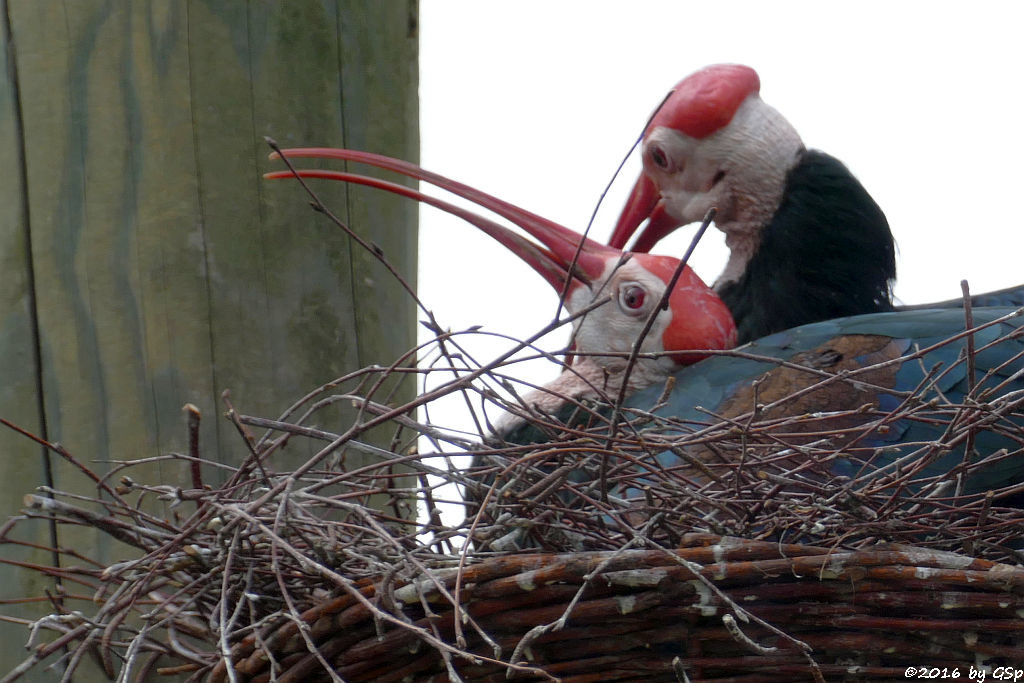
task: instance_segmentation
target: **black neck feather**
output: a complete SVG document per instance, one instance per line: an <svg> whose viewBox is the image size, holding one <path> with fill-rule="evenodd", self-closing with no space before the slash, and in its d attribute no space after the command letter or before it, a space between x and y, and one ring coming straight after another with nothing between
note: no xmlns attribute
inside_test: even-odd
<svg viewBox="0 0 1024 683"><path fill-rule="evenodd" d="M821 152L812 150L803 153L800 161L788 174L782 200L778 209L762 232L759 245L740 279L722 286L719 293L732 312L737 324L741 343L772 333L807 323L850 315L891 310L891 288L895 275L894 241L884 214L863 187L841 162Z"/></svg>

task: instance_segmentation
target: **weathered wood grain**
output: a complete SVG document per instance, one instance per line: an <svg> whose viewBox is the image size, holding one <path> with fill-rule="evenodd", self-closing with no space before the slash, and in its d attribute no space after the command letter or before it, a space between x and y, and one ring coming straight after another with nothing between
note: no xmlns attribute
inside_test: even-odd
<svg viewBox="0 0 1024 683"><path fill-rule="evenodd" d="M10 77L0 80L0 172L4 176L0 186L0 415L37 433L42 429L38 368L35 339L27 207L23 174L23 151L17 107L17 82ZM5 518L19 511L22 495L34 486L47 482L47 457L41 448L0 428L0 460L3 475L0 479L0 517ZM0 566L0 600L39 595L53 584L37 574ZM27 639L24 627L0 622L0 642L7 644L0 648L0 670L6 671L26 656L20 645ZM51 553L4 545L0 550L8 560L45 564L52 562ZM14 68L9 59L10 38L4 17L0 17L5 29L0 32L0 73L11 74ZM17 539L44 544L50 543L49 529L42 524L13 533ZM36 618L47 606L29 605L0 606L0 612L20 618Z"/></svg>
<svg viewBox="0 0 1024 683"><path fill-rule="evenodd" d="M260 178L271 166L263 136L273 136L283 145L349 145L415 160L418 154L415 2L269 1L118 2L95 0L9 0L3 4L13 45L0 87L0 269L0 415L65 445L83 461L128 460L186 450L182 404L195 403L203 413L203 454L229 464L243 456L243 443L223 419L219 393L230 388L235 404L248 413L275 416L305 391L361 366L390 362L414 345L414 305L378 263L312 210L297 184ZM378 193L324 184L317 187L323 199L359 233L370 237L409 280L415 282L416 206ZM3 473L0 514L16 514L22 495L45 481L39 448L6 431L0 433ZM187 483L183 467L163 463L132 472L136 480ZM38 591L38 586L2 569L5 596ZM62 464L54 464L56 486L93 494ZM74 541L102 554L111 552L110 541L85 532ZM281 469L307 458L308 451L295 447L276 456ZM24 657L0 647L0 671Z"/></svg>

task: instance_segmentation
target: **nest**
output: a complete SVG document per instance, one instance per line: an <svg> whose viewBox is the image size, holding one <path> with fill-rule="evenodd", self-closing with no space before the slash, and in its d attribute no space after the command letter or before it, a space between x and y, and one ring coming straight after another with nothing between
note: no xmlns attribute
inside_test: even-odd
<svg viewBox="0 0 1024 683"><path fill-rule="evenodd" d="M1021 457L1019 449L972 459L937 478L910 466L872 470L879 449L860 447L860 436L910 419L945 425L942 439L915 446L914 463L944 457L990 430L1024 443L1019 395L969 397L956 405L924 384L889 412L866 405L838 413L777 417L760 402L738 419L712 416L694 425L596 401L568 401L575 409L561 421L516 399L505 362L469 367L465 356L450 352L450 332L434 343L440 362L417 372L444 366L456 377L396 408L375 403L372 389L397 368L370 368L319 388L274 421L227 411L252 454L219 485L183 487L133 481L129 462L101 477L59 445L47 445L97 485L94 500L47 489L26 497L26 513L3 527L3 543L18 543L10 531L20 525L47 522L96 528L127 545L124 560L98 567L72 555L61 568L29 566L89 590L55 597L53 614L30 624L29 657L5 681L55 662L71 673L90 653L118 680L142 680L154 672L212 681L504 680L697 680L746 681L902 678L908 667L1000 666L1024 662L1024 575L1016 548L1024 512L1000 503L1018 490L961 493L974 471L1002 458ZM471 436L415 420L416 410L452 394L462 396L480 431ZM525 444L494 438L488 422L496 407L514 411L537 438ZM273 471L274 452L299 439L320 444L315 455L295 471ZM358 417L335 432L308 426L339 397L358 405ZM392 429L388 448L368 443L368 430ZM836 476L836 459L856 463L854 476ZM193 440L193 452L166 456L194 464L203 458ZM351 453L372 454L376 464L355 465ZM168 506L163 513L145 512L156 499ZM668 451L679 459L669 467L657 457Z"/></svg>
<svg viewBox="0 0 1024 683"><path fill-rule="evenodd" d="M398 681L430 677L437 680L505 680L510 672L532 680L731 680L742 671L745 681L773 681L782 672L794 678L817 676L900 677L910 662L972 662L997 658L1019 661L1024 652L1019 636L1024 570L947 553L895 546L844 552L819 547L786 545L689 533L676 551L632 550L562 554L529 554L498 557L406 584L366 581L360 585L361 597L343 596L307 611L300 622L287 624L268 634L247 637L234 650L238 680L266 681L274 663L289 674L279 680L329 680L324 661L344 680ZM384 605L407 619L406 628L385 628L373 605ZM215 668L211 681L228 681L226 665ZM459 602L450 596L459 581L463 586ZM317 652L310 652L304 639L317 641Z"/></svg>

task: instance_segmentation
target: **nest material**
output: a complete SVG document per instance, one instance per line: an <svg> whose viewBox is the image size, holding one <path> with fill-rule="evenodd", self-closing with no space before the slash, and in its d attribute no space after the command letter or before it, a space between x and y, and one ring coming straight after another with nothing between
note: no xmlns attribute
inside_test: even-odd
<svg viewBox="0 0 1024 683"><path fill-rule="evenodd" d="M372 610L349 595L324 603L302 615L320 654L344 680L400 681L420 677L454 678L452 671L464 680L505 680L508 669L500 653L515 651L520 677L571 680L677 680L681 671L694 680L729 680L743 672L745 681L775 681L780 673L810 678L810 674L900 677L909 665L1001 659L1020 662L1024 652L1019 613L1024 604L1024 569L941 552L894 546L846 552L811 546L794 546L690 533L677 551L635 550L563 554L529 554L498 557L462 569L435 572L435 579L401 585L365 582L361 596L393 607L414 625L451 644L463 637L462 651L474 652L477 661L426 647L411 629L381 627ZM236 676L245 681L269 681L270 652L292 680L330 680L317 657L306 648L295 621L259 637L250 635L234 648ZM459 610L442 592L454 590L457 581L463 582ZM215 683L229 680L223 663L210 678Z"/></svg>
<svg viewBox="0 0 1024 683"><path fill-rule="evenodd" d="M866 465L853 477L832 474L839 458L870 466L879 451L859 446L859 436L908 419L946 425L943 438L917 447L915 463L942 457L988 429L1023 443L1021 397L1009 395L955 403L923 386L888 413L867 405L823 415L766 416L757 405L739 419L687 423L583 402L565 422L507 403L547 439L523 445L457 435L410 416L442 395L463 393L483 433L507 378L502 366L465 367L466 358L446 353L447 333L436 344L458 378L397 409L374 403L373 387L396 369L371 368L313 392L276 421L230 413L254 453L220 486L183 488L122 480L112 487L59 446L52 449L98 482L97 499L85 502L55 490L27 498L26 517L94 527L137 549L130 558L105 567L37 568L87 586L94 595L66 595L51 616L32 624L32 655L4 680L14 680L71 647L63 662L75 666L87 652L97 654L109 673L131 681L155 669L217 681L543 679L584 680L743 680L903 677L905 667L1024 663L1024 577L1015 548L1024 513L1000 502L1014 490L959 495L961 479L1002 458L1021 457L1019 449L989 454L940 477L924 477L914 466L877 471ZM294 439L319 440L325 447L295 472L273 471L273 452ZM338 434L306 426L339 395L359 405L359 417ZM366 431L385 425L395 430L389 449L365 443ZM176 508L168 516L143 512L153 497ZM350 466L350 452L373 454L377 465ZM452 452L472 454L474 467L460 467ZM680 460L667 467L657 457L669 450ZM17 543L10 531L26 518L5 526L4 542ZM268 430L260 439L247 434L251 426ZM198 452L167 457L194 460Z"/></svg>

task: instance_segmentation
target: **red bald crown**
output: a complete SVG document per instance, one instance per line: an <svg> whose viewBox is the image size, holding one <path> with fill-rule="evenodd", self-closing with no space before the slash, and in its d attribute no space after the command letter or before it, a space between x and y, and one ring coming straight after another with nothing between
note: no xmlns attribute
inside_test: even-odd
<svg viewBox="0 0 1024 683"><path fill-rule="evenodd" d="M737 342L737 330L730 310L712 289L706 285L692 269L685 266L669 300L672 317L671 322L662 334L662 348L666 351L724 350L734 348ZM679 264L677 259L668 256L639 253L633 257L653 274L668 284ZM689 365L707 356L701 354L671 354L674 361L681 365Z"/></svg>
<svg viewBox="0 0 1024 683"><path fill-rule="evenodd" d="M670 95L652 119L647 132L659 127L665 127L677 130L693 138L704 138L729 124L742 102L751 94L759 92L759 78L756 72L748 66L732 64L720 64L707 67L689 76L677 84Z"/></svg>

